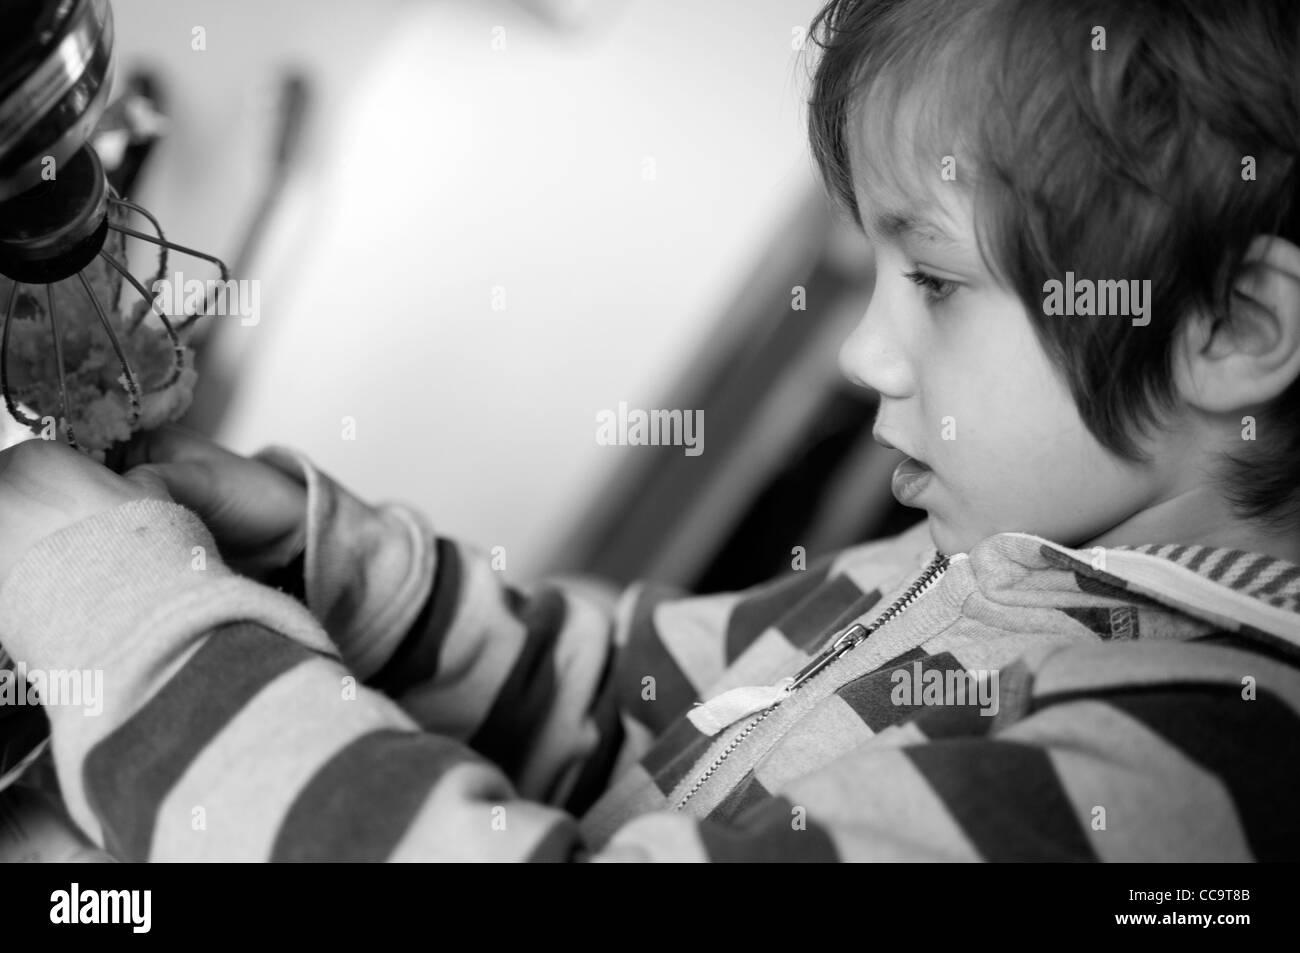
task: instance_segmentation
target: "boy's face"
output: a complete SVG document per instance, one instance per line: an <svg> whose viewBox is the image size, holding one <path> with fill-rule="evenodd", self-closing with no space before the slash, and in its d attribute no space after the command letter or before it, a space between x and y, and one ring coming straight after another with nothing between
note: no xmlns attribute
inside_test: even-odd
<svg viewBox="0 0 1300 953"><path fill-rule="evenodd" d="M841 365L849 379L880 392L875 436L926 465L917 477L906 462L895 475L894 490L902 502L927 511L934 544L944 553L964 552L989 535L1010 530L1034 533L1067 545L1082 546L1169 495L1178 469L1167 453L1158 454L1164 465L1136 466L1109 452L1087 431L1065 383L1041 348L1020 298L996 282L978 255L970 200L955 187L944 207L900 207L872 198L860 182L855 187L863 221L876 255L875 289L869 308L841 350Z"/></svg>

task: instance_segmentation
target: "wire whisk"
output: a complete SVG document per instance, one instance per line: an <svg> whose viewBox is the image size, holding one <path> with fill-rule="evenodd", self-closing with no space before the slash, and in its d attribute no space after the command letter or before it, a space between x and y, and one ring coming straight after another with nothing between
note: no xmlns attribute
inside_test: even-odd
<svg viewBox="0 0 1300 953"><path fill-rule="evenodd" d="M0 340L0 389L6 410L19 423L47 438L60 434L73 446L98 454L137 431L178 417L188 403L194 377L192 353L186 345L187 334L198 319L211 313L212 282L206 283L199 306L179 315L167 313L163 299L132 274L126 262L126 239L135 239L158 247L157 270L149 284L155 289L167 279L171 252L214 265L223 286L231 277L221 258L168 240L157 217L141 206L118 197L109 186L94 150L85 146L62 175L59 190L38 190L0 205L5 223L35 223L16 236L14 225L0 225L0 299L5 302ZM65 233L85 218L86 241L50 256L38 232L51 204L76 204L72 215L60 215ZM124 283L138 300L129 309L119 306ZM103 333L98 342L89 332L92 327ZM74 395L91 406L74 407ZM147 231L128 224L135 216Z"/></svg>

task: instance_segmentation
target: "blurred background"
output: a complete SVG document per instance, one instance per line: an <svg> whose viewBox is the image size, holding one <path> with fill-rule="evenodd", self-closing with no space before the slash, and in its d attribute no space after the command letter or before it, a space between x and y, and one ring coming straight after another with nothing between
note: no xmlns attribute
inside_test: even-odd
<svg viewBox="0 0 1300 953"><path fill-rule="evenodd" d="M298 447L366 500L402 499L427 513L441 532L504 551L508 576L522 582L547 573L595 573L617 581L647 576L701 591L745 586L790 568L799 546L808 558L903 528L922 514L897 507L888 480L899 456L870 441L873 398L839 379L835 352L866 306L872 267L865 245L832 214L807 150L804 105L814 50L802 38L820 3L809 0L115 0L118 64L116 93L136 97L132 138L98 143L115 154L130 196L153 210L173 239L218 254L261 287L261 323L212 318L199 347L200 382L186 423L247 454L274 442ZM704 453L689 457L680 446L602 446L596 439L598 413L628 408L704 410Z"/></svg>

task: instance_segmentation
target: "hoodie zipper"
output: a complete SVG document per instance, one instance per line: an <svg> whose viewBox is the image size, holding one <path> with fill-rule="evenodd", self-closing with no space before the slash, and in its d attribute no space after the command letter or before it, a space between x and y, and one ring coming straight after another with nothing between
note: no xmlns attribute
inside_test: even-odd
<svg viewBox="0 0 1300 953"><path fill-rule="evenodd" d="M937 552L919 577L887 608L868 625L856 623L846 628L822 651L792 676L784 680L784 690L774 702L755 715L731 740L674 806L674 810L680 811L749 735L792 693L805 685L883 626L897 617L938 581L949 566L953 558Z"/></svg>

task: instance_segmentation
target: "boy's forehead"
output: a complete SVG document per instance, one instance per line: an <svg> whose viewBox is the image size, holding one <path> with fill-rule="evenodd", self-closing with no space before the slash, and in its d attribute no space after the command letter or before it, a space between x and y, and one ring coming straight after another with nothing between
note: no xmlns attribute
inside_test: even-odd
<svg viewBox="0 0 1300 953"><path fill-rule="evenodd" d="M859 102L848 126L850 171L863 232L874 241L914 240L929 245L957 244L968 234L972 197L956 176L957 155L944 152L920 112L923 107L916 96L905 95L891 102L868 95Z"/></svg>

